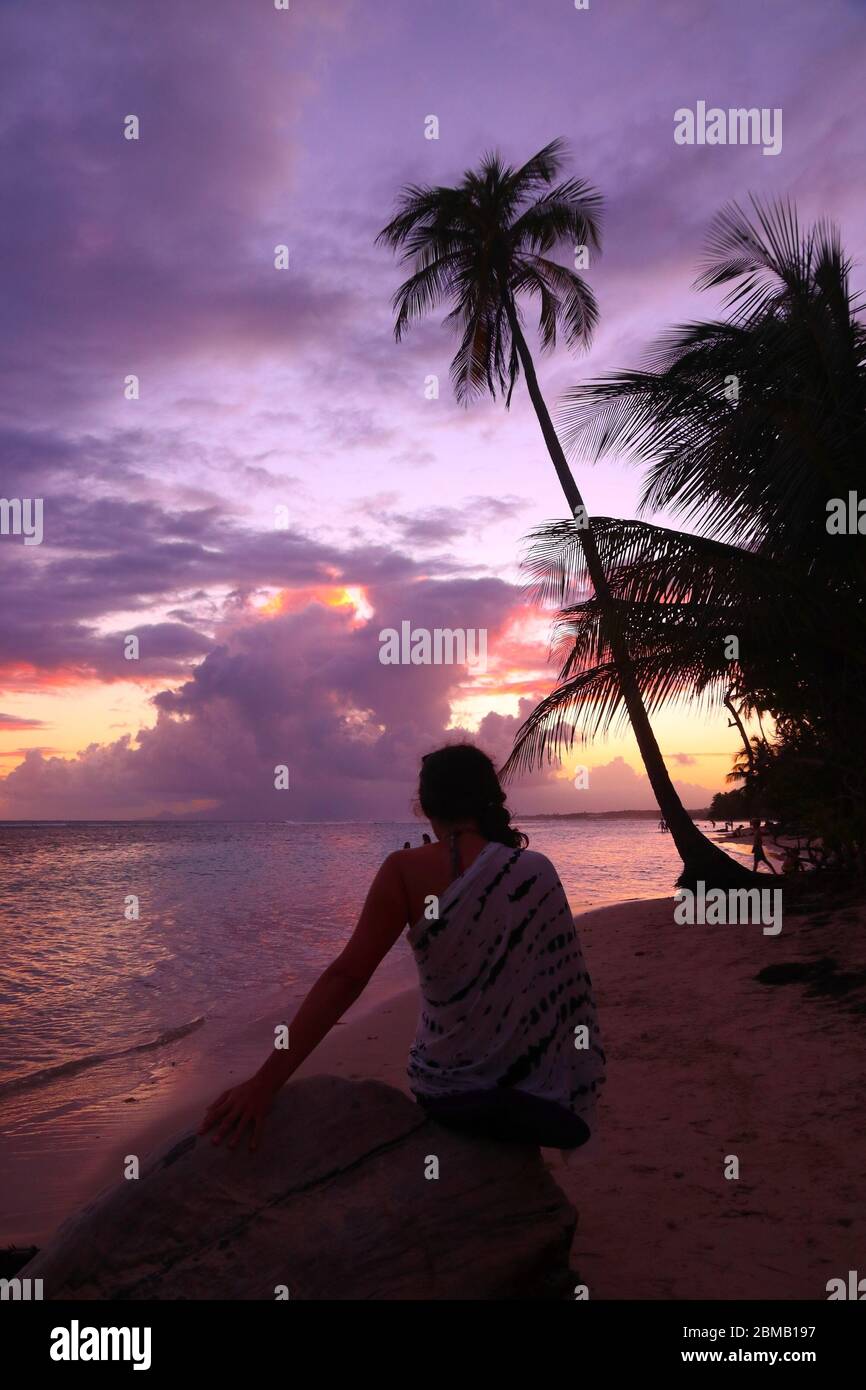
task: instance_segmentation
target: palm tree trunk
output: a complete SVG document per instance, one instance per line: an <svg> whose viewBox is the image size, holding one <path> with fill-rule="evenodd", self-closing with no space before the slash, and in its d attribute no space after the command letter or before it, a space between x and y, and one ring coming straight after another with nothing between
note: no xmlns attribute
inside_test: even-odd
<svg viewBox="0 0 866 1390"><path fill-rule="evenodd" d="M762 741L766 749L769 751L769 744L763 726L761 712L759 708L756 712Z"/></svg>
<svg viewBox="0 0 866 1390"><path fill-rule="evenodd" d="M732 722L729 727L735 726L739 731L744 747L749 767L750 775L755 773L755 758L754 751L741 718L733 703L732 694L730 690L726 695L723 702L732 716Z"/></svg>
<svg viewBox="0 0 866 1390"><path fill-rule="evenodd" d="M700 832L683 805L672 783L650 723L591 527L580 529L580 540L589 574L605 621L606 634L618 673L623 697L647 775L662 815L666 821L683 862L683 871L677 881L680 886L692 887L699 878L709 886L726 888L753 882L753 875L747 868L732 859ZM567 462L540 389L531 356L519 325L513 305L507 302L506 307L514 343L545 442L572 515L585 505Z"/></svg>

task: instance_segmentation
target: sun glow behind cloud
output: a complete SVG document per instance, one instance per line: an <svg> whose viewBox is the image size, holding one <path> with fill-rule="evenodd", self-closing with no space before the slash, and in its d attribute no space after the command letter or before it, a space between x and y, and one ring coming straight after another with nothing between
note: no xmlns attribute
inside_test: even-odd
<svg viewBox="0 0 866 1390"><path fill-rule="evenodd" d="M256 613L264 617L272 617L301 610L311 603L318 603L331 608L351 610L350 627L364 626L374 615L374 610L363 587L338 585L296 589L275 589L259 591L251 601L251 606Z"/></svg>

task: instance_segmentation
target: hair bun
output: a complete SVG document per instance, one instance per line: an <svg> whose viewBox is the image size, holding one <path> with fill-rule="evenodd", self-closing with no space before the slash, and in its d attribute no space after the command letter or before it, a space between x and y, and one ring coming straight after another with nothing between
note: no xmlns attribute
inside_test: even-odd
<svg viewBox="0 0 866 1390"><path fill-rule="evenodd" d="M510 825L511 815L506 806L506 798L492 760L473 744L464 742L445 746L423 757L419 782L419 804L425 815L453 824L469 818L476 820L480 832L485 838L516 848L524 847L528 838Z"/></svg>

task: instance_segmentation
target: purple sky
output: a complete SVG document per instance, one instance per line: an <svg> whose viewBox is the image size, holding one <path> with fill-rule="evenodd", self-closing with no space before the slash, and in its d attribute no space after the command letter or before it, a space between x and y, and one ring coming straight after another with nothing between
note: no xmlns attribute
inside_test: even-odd
<svg viewBox="0 0 866 1390"><path fill-rule="evenodd" d="M653 337L671 323L716 312L718 302L690 290L709 218L730 198L791 194L804 220L831 216L856 259L864 237L863 151L866 5L852 1L593 0L587 12L564 0L440 0L440 4L297 0L283 13L268 0L88 0L88 4L5 2L0 17L3 171L0 497L44 497L45 541L38 547L0 536L0 777L0 816L188 814L336 817L404 815L419 754L463 725L497 756L507 753L518 717L551 683L542 618L523 607L515 561L527 529L564 508L522 385L509 412L489 401L461 410L447 387L453 342L436 317L396 346L388 303L400 271L374 241L404 181L452 182L491 146L516 163L557 135L569 140L572 167L606 196L604 257L588 271L603 317L592 351L578 359L560 352L539 366L547 399L609 367L636 365ZM526 811L652 804L631 739L625 734L571 757L592 767L589 791L577 792L565 773L540 775L517 786L511 800ZM721 786L736 741L724 718L676 708L654 721L689 805ZM491 659L486 679L454 667L390 668L378 662L378 631L408 618L415 626L488 627ZM783 150L675 145L674 110L697 103L783 109ZM634 515L640 474L611 462L589 469L574 461L592 512ZM289 765L290 791L272 791L274 764ZM123 636L139 635L141 661L123 660ZM289 245L290 269L274 270L274 246ZM140 140L122 138L126 115L140 117ZM124 399L124 377L140 377L141 399ZM428 374L441 377L440 399L424 399ZM426 116L439 118L439 140L424 139ZM275 507L285 507L288 529L274 528Z"/></svg>

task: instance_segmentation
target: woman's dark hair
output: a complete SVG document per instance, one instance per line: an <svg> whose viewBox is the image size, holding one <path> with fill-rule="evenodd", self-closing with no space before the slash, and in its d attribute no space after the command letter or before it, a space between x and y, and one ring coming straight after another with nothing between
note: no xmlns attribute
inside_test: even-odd
<svg viewBox="0 0 866 1390"><path fill-rule="evenodd" d="M506 798L493 763L487 755L470 743L459 743L443 747L423 757L419 780L418 798L422 811L428 818L449 822L471 819L477 823L480 834L487 839L515 848L526 847L529 838L511 825L511 814L505 804Z"/></svg>

